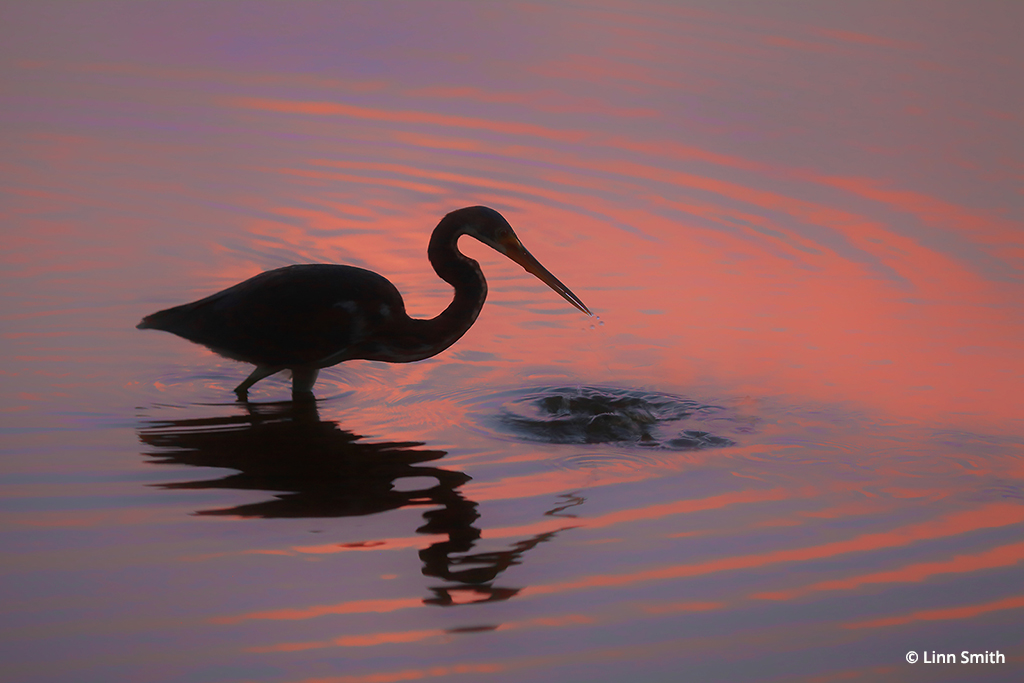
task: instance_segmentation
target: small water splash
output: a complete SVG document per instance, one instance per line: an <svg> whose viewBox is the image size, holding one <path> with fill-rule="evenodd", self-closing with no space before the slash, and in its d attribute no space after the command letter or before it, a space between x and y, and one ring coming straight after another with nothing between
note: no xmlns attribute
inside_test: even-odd
<svg viewBox="0 0 1024 683"><path fill-rule="evenodd" d="M539 388L502 403L497 419L499 429L526 439L551 443L582 444L610 444L679 450L695 450L735 445L731 439L695 429L678 429L685 420L702 420L723 409L668 394L621 389L588 387Z"/></svg>

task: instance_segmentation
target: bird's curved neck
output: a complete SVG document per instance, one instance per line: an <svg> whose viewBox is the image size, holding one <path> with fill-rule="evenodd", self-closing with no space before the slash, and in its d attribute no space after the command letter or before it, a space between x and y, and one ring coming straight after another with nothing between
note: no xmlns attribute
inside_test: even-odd
<svg viewBox="0 0 1024 683"><path fill-rule="evenodd" d="M455 288L454 299L444 311L434 318L420 321L421 333L436 343L438 353L456 342L475 322L484 304L487 293L487 284L478 263L460 252L457 247L457 240L465 232L461 223L446 216L438 225L432 234L428 248L428 258L438 276Z"/></svg>

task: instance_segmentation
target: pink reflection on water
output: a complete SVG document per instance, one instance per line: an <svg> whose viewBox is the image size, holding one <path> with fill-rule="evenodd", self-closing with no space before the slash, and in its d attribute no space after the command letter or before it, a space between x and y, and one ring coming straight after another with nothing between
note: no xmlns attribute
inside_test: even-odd
<svg viewBox="0 0 1024 683"><path fill-rule="evenodd" d="M647 181L717 195L751 208L742 210L707 202L655 200L667 208L717 224L747 223L778 234L767 253L750 242L692 225L680 232L676 223L589 198L585 202L620 224L635 225L690 258L673 274L669 263L658 263L657 290L641 279L635 284L652 299L660 292L705 291L711 294L670 308L656 322L635 312L644 305L630 289L605 292L600 300L618 329L640 329L663 336L681 335L680 359L713 348L720 352L703 360L714 372L727 372L721 362L728 358L732 376L770 376L770 381L825 400L839 392L887 411L914 411L917 418L970 407L976 420L999 422L1017 414L1006 366L1016 362L1011 351L972 360L967 372L959 349L1011 339L1022 330L998 310L977 303L1003 297L1006 290L984 280L964 263L887 228L882 222L846 210L698 174L671 171L635 161L580 159L554 149L474 143L479 150L511 157L525 153L562 167L595 170L638 186ZM414 166L362 162L310 161L311 166L327 165L382 174L371 177L297 169L283 171L305 177L432 193L452 182L503 193L524 194L566 205L582 205L584 198L567 189L570 182L590 192L615 190L609 182L547 170L524 184L496 183L483 176L422 170ZM606 226L549 208L544 211L511 197L507 200L526 214L526 224L559 226L562 233L587 235L587 263L596 265L611 257L639 263L646 244L624 241ZM844 180L788 171L792 176L905 208L906 201L927 222L941 209L957 225L987 230L998 224L948 204L925 210L929 200L918 193L871 190ZM783 225L791 220L828 230L868 259L868 268ZM770 171L765 165L690 148L679 150L686 156L761 172ZM664 354L658 361L683 378L693 371ZM760 340L755 356L750 353L749 338L724 321L733 320ZM908 286L931 303L926 307L906 302ZM733 261L742 253L743 270L722 269L722 255ZM346 108L314 109L307 113L349 116ZM417 140L398 130L406 143L437 145L437 138ZM566 278L582 281L589 273L569 269ZM536 138L537 131L515 129L504 133ZM614 148L653 151L621 141ZM707 321L697 329L680 323L689 319ZM994 239L1005 243L1006 227L998 227ZM789 296L787 309L779 308L779 293ZM513 321L526 325L521 312L510 311ZM599 239L615 251L595 251ZM978 328L991 331L983 341L977 337ZM301 217L301 213L285 208L280 212ZM444 126L461 122L429 120ZM360 253L373 254L369 242Z"/></svg>
<svg viewBox="0 0 1024 683"><path fill-rule="evenodd" d="M349 636L343 636L332 640L300 643L283 643L274 645L248 648L250 652L264 653L269 652L295 652L326 647L366 647L386 644L409 643L432 639L443 638L448 632L441 630L431 629L429 630L377 633Z"/></svg>
<svg viewBox="0 0 1024 683"><path fill-rule="evenodd" d="M304 609L286 609L265 611L228 617L216 617L212 623L229 624L238 623L243 621L260 619L281 620L297 620L314 618L326 615L368 613L381 613L423 606L422 598L398 598L388 599L360 600L332 605L316 606Z"/></svg>
<svg viewBox="0 0 1024 683"><path fill-rule="evenodd" d="M488 132L572 141L580 141L585 134L551 130L533 125L427 112L411 112L371 109L331 102L302 102L290 100L276 100L238 98L228 101L225 105L273 112L322 116L337 116L405 124L426 124L463 129L478 129Z"/></svg>
<svg viewBox="0 0 1024 683"><path fill-rule="evenodd" d="M986 613L1012 609L1024 608L1024 595L1020 595L985 603L954 607L919 611L904 615L849 623L843 626L852 629L869 628L876 628L900 625L918 621L950 620L972 618Z"/></svg>
<svg viewBox="0 0 1024 683"><path fill-rule="evenodd" d="M623 574L592 575L579 579L560 583L530 586L522 590L524 595L542 595L572 590L600 588L695 576L703 574L765 566L777 563L814 560L855 552L867 552L887 548L900 547L919 541L940 538L1024 522L1024 508L1013 504L995 503L978 509L950 514L934 520L874 534L865 534L851 539L809 547L774 551L762 554L723 558L700 564L669 566Z"/></svg>
<svg viewBox="0 0 1024 683"><path fill-rule="evenodd" d="M1019 543L1001 546L973 555L959 555L949 560L914 564L892 570L821 582L794 589L753 594L751 599L780 600L789 600L819 591L844 590L853 590L866 585L882 583L901 583L922 582L934 576L944 574L982 571L988 569L1013 565L1024 561L1024 543Z"/></svg>

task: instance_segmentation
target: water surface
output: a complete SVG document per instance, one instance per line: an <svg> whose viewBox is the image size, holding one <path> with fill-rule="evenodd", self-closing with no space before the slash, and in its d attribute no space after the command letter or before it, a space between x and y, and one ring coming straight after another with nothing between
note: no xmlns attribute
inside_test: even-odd
<svg viewBox="0 0 1024 683"><path fill-rule="evenodd" d="M1024 352L1024 284L1021 7L1013 3L290 3L97 3L8 3L2 24L3 376L0 470L0 680L366 683L439 679L478 681L1019 681L1024 670ZM480 203L503 212L528 248L598 315L590 319L482 244L459 244L487 273L490 297L476 325L452 350L417 364L350 363L322 372L315 403L290 403L286 377L260 381L242 406L230 391L250 370L170 335L133 329L143 314L204 296L267 269L295 263L347 263L380 272L399 286L412 316L435 316L452 296L424 257L430 230L447 211ZM908 664L906 654L1001 652L1003 664Z"/></svg>

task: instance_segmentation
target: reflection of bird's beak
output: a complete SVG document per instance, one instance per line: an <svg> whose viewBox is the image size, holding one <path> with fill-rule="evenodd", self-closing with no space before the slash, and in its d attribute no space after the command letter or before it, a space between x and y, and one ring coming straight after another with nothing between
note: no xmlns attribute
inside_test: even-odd
<svg viewBox="0 0 1024 683"><path fill-rule="evenodd" d="M575 307L589 316L593 315L578 297L574 294L551 273L534 257L529 252L515 237L501 242L506 256L521 266L527 271L539 279L560 295Z"/></svg>

